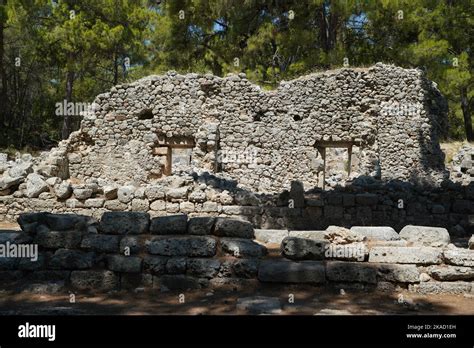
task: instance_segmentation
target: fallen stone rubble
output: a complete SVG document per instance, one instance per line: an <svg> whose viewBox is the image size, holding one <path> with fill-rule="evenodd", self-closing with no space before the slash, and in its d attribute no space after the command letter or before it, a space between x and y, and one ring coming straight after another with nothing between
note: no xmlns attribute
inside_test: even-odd
<svg viewBox="0 0 474 348"><path fill-rule="evenodd" d="M404 228L400 234L388 227L375 227L355 226L351 229L336 226L320 231L260 230L245 220L208 217L189 217L184 214L151 218L149 214L141 212L106 212L100 220L87 216L71 214L23 213L18 220L22 231L0 231L0 245L38 245L39 252L35 260L28 258L0 257L0 278L2 287L12 287L22 290L41 287L62 291L69 288L82 290L101 291L120 289L154 288L162 291L194 289L225 284L241 284L246 282L263 283L313 284L317 286L338 286L357 285L370 289L404 288L421 293L474 293L474 250L453 246L445 229L411 225ZM271 245L280 246L280 255L271 254Z"/></svg>

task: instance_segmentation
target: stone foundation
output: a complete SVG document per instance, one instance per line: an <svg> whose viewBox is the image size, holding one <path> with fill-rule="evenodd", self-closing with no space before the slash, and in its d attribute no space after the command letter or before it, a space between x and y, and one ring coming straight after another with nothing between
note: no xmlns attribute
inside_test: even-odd
<svg viewBox="0 0 474 348"><path fill-rule="evenodd" d="M313 190L304 192L296 181L291 190L272 195L257 194L236 187L235 183L221 180L211 175L195 176L171 176L161 183L137 187L132 185L118 186L108 185L102 186L97 183L83 184L76 184L58 179L45 184L44 191L36 197L29 197L25 192L20 190L14 195L0 196L0 221L15 221L21 213L30 212L73 213L100 218L104 212L117 211L132 211L149 213L151 217L179 214L186 214L190 216L207 216L240 218L251 222L255 228L278 229L285 228L297 230L308 229L324 229L330 225L339 225L350 227L357 225L383 225L392 227L398 231L408 224L446 227L452 235L465 236L474 234L474 183L466 186L450 183L441 188L425 187L396 182L385 183L368 179L361 183L355 181L350 185L329 191Z"/></svg>
<svg viewBox="0 0 474 348"><path fill-rule="evenodd" d="M469 293L474 291L474 250L459 248L450 243L449 234L445 229L414 226L406 226L399 235L389 227L355 227L351 230L334 226L322 231L298 231L300 236L294 236L289 230L255 230L250 223L242 220L210 217L190 217L183 215L150 218L149 214L138 212L111 212L103 214L100 221L93 218L79 215L39 213L23 214L18 218L22 231L1 231L0 244L9 250L25 248L26 245L39 246L36 261L26 257L0 257L0 276L2 287L26 290L37 289L56 291L67 289L98 291L121 289L155 288L162 291L195 289L229 284L262 283L312 284L322 286L373 288L386 291L400 287L423 293ZM281 243L279 255L268 255L269 243Z"/></svg>

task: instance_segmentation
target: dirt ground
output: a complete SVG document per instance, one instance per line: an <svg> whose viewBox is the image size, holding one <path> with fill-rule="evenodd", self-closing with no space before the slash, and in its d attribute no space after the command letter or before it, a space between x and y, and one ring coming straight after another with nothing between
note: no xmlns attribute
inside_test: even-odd
<svg viewBox="0 0 474 348"><path fill-rule="evenodd" d="M105 294L75 294L75 303L70 303L70 293L54 294L34 294L30 293L10 294L5 291L0 294L0 315L35 315L39 314L52 315L80 315L84 314L97 315L223 315L252 314L236 308L237 299L250 296L266 296L279 298L283 309L274 314L289 315L371 315L398 314L417 315L421 314L462 315L474 315L474 295L424 295L414 294L404 290L394 293L351 291L347 290L342 294L336 289L319 288L310 286L294 285L292 286L268 286L245 290L205 289L182 292L162 292L155 290L148 290L136 293L132 292L112 292ZM295 303L288 303L292 293Z"/></svg>

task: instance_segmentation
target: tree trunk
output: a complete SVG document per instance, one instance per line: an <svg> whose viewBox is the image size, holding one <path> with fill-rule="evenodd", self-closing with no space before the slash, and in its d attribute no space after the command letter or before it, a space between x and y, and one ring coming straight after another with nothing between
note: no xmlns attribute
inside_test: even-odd
<svg viewBox="0 0 474 348"><path fill-rule="evenodd" d="M67 72L66 81L66 101L67 103L72 102L73 90L75 76L75 72L73 71L69 71ZM64 115L62 131L62 136L63 140L68 138L70 133L71 133L71 121L70 116L67 111L67 106L65 111L64 109Z"/></svg>
<svg viewBox="0 0 474 348"><path fill-rule="evenodd" d="M0 102L0 125L3 127L6 120L8 116L8 111L9 107L7 89L7 80L5 68L4 55L5 51L4 42L4 33L6 17L0 24L0 77L1 81ZM7 0L0 0L0 6L6 6Z"/></svg>
<svg viewBox="0 0 474 348"><path fill-rule="evenodd" d="M471 111L469 103L467 89L462 87L461 92L461 107L463 114L466 137L466 138L469 142L474 141L474 136L473 132L472 123Z"/></svg>
<svg viewBox="0 0 474 348"><path fill-rule="evenodd" d="M114 86L118 84L118 65L119 67L118 61L118 57L117 52L114 52L113 59L114 67L113 74L114 72L113 83Z"/></svg>

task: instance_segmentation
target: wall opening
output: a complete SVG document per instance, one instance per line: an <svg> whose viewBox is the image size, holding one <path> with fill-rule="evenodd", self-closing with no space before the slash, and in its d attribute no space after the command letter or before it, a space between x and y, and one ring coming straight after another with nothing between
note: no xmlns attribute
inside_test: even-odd
<svg viewBox="0 0 474 348"><path fill-rule="evenodd" d="M141 111L140 111L137 116L138 116L138 119L141 120L153 119L153 113L151 109L145 109Z"/></svg>
<svg viewBox="0 0 474 348"><path fill-rule="evenodd" d="M172 175L191 169L193 151L195 144L194 139L186 137L173 137L171 138L166 138L160 142L160 145L155 147L153 151L153 154L160 157L161 169L162 175Z"/></svg>
<svg viewBox="0 0 474 348"><path fill-rule="evenodd" d="M358 152L359 148L357 142L329 141L325 141L323 142L317 142L315 145L322 157L323 161L323 170L319 182L319 186L326 190L326 186L333 187L340 185L344 186L345 181L349 178L351 174L358 166ZM357 155L354 157L354 149L356 149Z"/></svg>

